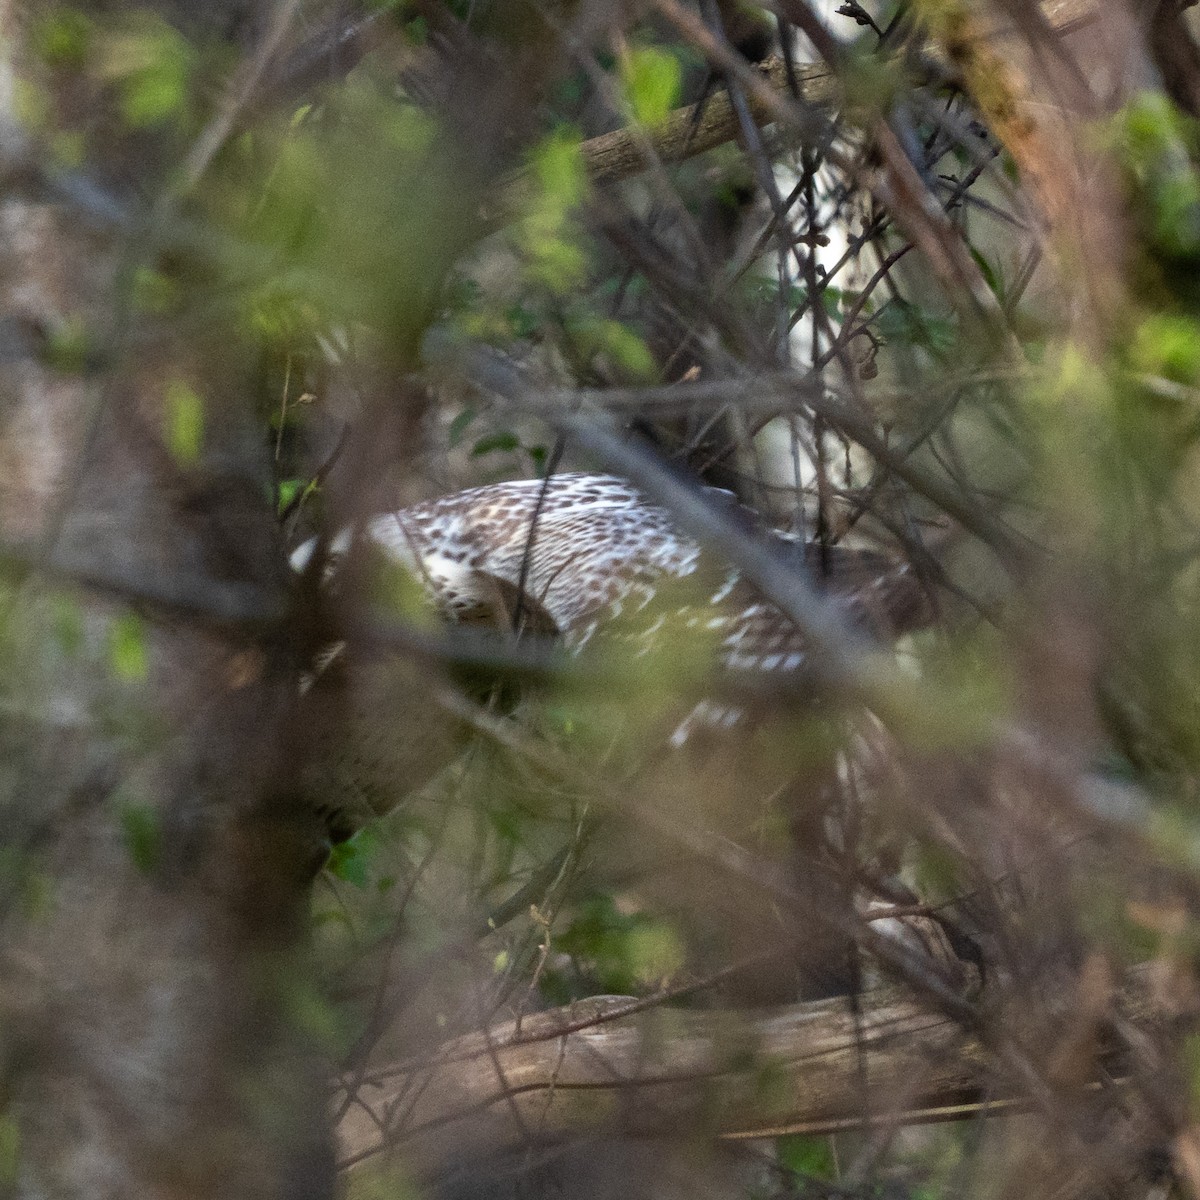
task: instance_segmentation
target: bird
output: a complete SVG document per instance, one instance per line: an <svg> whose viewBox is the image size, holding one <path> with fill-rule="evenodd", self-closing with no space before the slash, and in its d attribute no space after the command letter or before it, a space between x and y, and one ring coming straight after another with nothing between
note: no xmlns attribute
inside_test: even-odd
<svg viewBox="0 0 1200 1200"><path fill-rule="evenodd" d="M363 522L357 538L388 567L415 583L429 609L448 627L481 626L504 638L530 635L556 640L571 654L582 656L594 649L634 659L652 655L663 642L710 658L704 675L730 673L761 682L803 680L810 653L805 633L740 571L686 532L670 512L619 475L564 471L543 479L522 479L486 484L378 514ZM351 751L321 783L339 813L355 813L350 828L391 806L455 755L455 721L431 701L429 677L418 668L359 661L351 671L328 672L355 714ZM937 609L928 587L907 560L872 547L824 545L772 528L727 491L706 487L707 500L789 562L864 634L886 642L932 622ZM736 726L753 726L756 717L744 697L728 700L714 696L689 697L668 725L661 752L682 753L702 741L738 740ZM882 919L895 903L874 890L853 900L860 912L890 937L896 924ZM346 532L332 541L323 570L336 579L356 539ZM308 569L317 544L310 540L293 555L294 568ZM940 925L925 921L919 937L945 941Z"/></svg>
<svg viewBox="0 0 1200 1200"><path fill-rule="evenodd" d="M682 529L670 513L619 476L568 471L545 479L514 480L475 487L379 515L366 522L365 540L417 580L433 608L449 624L483 624L502 630L523 626L557 638L575 652L619 625L641 614L641 653L671 621L680 629L704 631L716 645L719 662L730 670L793 673L806 663L804 633L731 565L722 563ZM768 527L726 490L708 487L704 492L751 536L761 535L865 632L888 639L926 624L933 612L930 592L908 562L872 549L816 544ZM292 559L298 569L307 564L312 542ZM349 545L345 538L334 546L333 567ZM672 611L663 611L663 594L680 601Z"/></svg>
<svg viewBox="0 0 1200 1200"><path fill-rule="evenodd" d="M564 471L545 479L522 479L486 484L378 514L363 523L359 539L385 566L414 582L427 607L450 629L472 626L509 637L524 633L558 641L569 653L582 654L596 642L626 659L644 658L663 645L683 646L693 659L708 655L712 670L753 682L787 682L801 676L810 656L805 634L744 575L685 532L670 513L620 476ZM931 595L908 561L874 549L835 544L824 546L769 527L726 490L708 487L704 493L750 536L762 537L861 631L885 641L925 625L934 613ZM348 696L367 737L352 778L373 779L368 803L354 806L363 812L393 807L399 781L411 790L453 755L455 738L421 708L437 737L417 736L402 715L415 688L428 691L428 678L406 680L402 665L347 674L344 646L323 650L319 667L323 690L342 703ZM701 734L739 725L747 716L744 704L722 702L713 694L680 713L666 739L677 750ZM324 566L326 580L338 579L354 540L345 530L331 542ZM312 538L291 555L294 570L305 571L319 543Z"/></svg>

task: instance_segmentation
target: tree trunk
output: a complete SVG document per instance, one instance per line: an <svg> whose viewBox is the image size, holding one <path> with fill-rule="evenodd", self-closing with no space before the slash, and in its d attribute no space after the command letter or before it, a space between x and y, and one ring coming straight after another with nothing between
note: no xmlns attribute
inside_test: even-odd
<svg viewBox="0 0 1200 1200"><path fill-rule="evenodd" d="M0 812L0 1054L5 1092L0 1187L21 1196L154 1197L328 1195L333 1181L322 1139L323 1093L293 1015L305 1009L305 976L296 941L305 902L305 817L289 801L287 739L296 679L284 636L287 577L247 386L247 356L232 331L210 325L185 341L187 294L169 320L136 310L129 283L141 271L163 271L186 290L187 268L163 267L119 198L154 193L180 156L176 137L123 124L119 88L38 58L54 10L30 6L3 13L6 47L2 151L8 185L0 205L0 324L7 333L0 371L0 537L5 545L0 644L4 662ZM180 6L160 10L197 39L248 38L256 23L253 5ZM79 169L54 177L52 133L77 130L86 149ZM14 97L46 111L41 131L16 126Z"/></svg>

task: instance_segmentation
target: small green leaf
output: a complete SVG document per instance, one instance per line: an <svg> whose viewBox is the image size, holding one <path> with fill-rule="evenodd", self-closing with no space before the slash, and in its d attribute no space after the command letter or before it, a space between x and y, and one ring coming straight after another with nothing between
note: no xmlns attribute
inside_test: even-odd
<svg viewBox="0 0 1200 1200"><path fill-rule="evenodd" d="M50 66L77 66L86 58L91 32L91 25L86 15L76 9L62 8L49 14L39 21L32 33L31 41L36 53Z"/></svg>
<svg viewBox="0 0 1200 1200"><path fill-rule="evenodd" d="M639 983L650 986L656 986L678 974L686 960L685 948L678 934L666 924L656 923L633 928L627 935L626 950L630 973Z"/></svg>
<svg viewBox="0 0 1200 1200"><path fill-rule="evenodd" d="M194 51L182 34L160 19L145 19L107 38L102 50L101 73L118 85L123 117L134 128L150 127L180 117L187 102L191 76L194 64Z"/></svg>
<svg viewBox="0 0 1200 1200"><path fill-rule="evenodd" d="M346 841L333 845L326 867L334 876L359 889L364 889L368 886L370 861L375 842L365 829Z"/></svg>
<svg viewBox="0 0 1200 1200"><path fill-rule="evenodd" d="M576 129L565 127L557 130L543 141L533 153L534 172L546 198L562 212L582 201L587 185L587 176L581 146L581 137Z"/></svg>
<svg viewBox="0 0 1200 1200"><path fill-rule="evenodd" d="M195 463L199 458L203 440L204 426L204 409L202 400L190 386L181 380L173 380L166 387L166 439L168 448L178 462L185 465Z"/></svg>
<svg viewBox="0 0 1200 1200"><path fill-rule="evenodd" d="M279 483L278 491L277 510L281 513L287 510L293 503L305 486L305 481L298 479L287 479Z"/></svg>
<svg viewBox="0 0 1200 1200"><path fill-rule="evenodd" d="M498 432L479 439L472 448L471 457L479 457L497 451L512 451L520 448L520 442L517 436L510 432Z"/></svg>
<svg viewBox="0 0 1200 1200"><path fill-rule="evenodd" d="M629 110L636 121L648 126L658 125L668 116L679 100L682 74L680 64L673 55L650 46L639 46L632 49L621 59L621 74Z"/></svg>
<svg viewBox="0 0 1200 1200"><path fill-rule="evenodd" d="M1194 383L1200 376L1200 343L1196 323L1185 317L1162 313L1149 316L1136 329L1131 350L1131 357L1136 366L1148 373L1160 375L1185 384Z"/></svg>
<svg viewBox="0 0 1200 1200"><path fill-rule="evenodd" d="M570 330L580 352L585 358L600 353L607 355L613 366L626 376L638 380L646 380L655 377L656 367L652 354L641 336L627 326L616 320L589 317L571 324Z"/></svg>
<svg viewBox="0 0 1200 1200"><path fill-rule="evenodd" d="M136 867L143 872L150 872L159 860L161 848L161 830L157 815L151 807L143 803L131 802L122 803L119 814L122 831L126 847Z"/></svg>
<svg viewBox="0 0 1200 1200"><path fill-rule="evenodd" d="M511 327L512 335L518 338L528 337L539 329L542 323L541 317L535 312L519 304L508 309L506 315Z"/></svg>
<svg viewBox="0 0 1200 1200"><path fill-rule="evenodd" d="M793 1173L831 1182L836 1180L836 1165L829 1136L817 1136L787 1135L776 1139L776 1149L779 1163Z"/></svg>
<svg viewBox="0 0 1200 1200"><path fill-rule="evenodd" d="M989 288L996 297L1002 301L1004 300L1003 287L1000 276L984 256L973 246L969 246L969 252L979 268L983 277Z"/></svg>
<svg viewBox="0 0 1200 1200"><path fill-rule="evenodd" d="M458 446L461 442L467 428L478 414L474 407L468 406L454 417L450 424L448 431L448 443L451 448Z"/></svg>
<svg viewBox="0 0 1200 1200"><path fill-rule="evenodd" d="M114 622L109 633L109 655L111 666L118 677L129 682L140 682L148 676L149 659L143 622L136 613L125 613Z"/></svg>

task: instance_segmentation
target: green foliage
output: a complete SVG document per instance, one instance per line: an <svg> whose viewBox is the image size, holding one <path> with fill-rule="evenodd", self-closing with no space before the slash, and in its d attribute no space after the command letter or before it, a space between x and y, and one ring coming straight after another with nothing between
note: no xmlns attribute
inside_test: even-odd
<svg viewBox="0 0 1200 1200"><path fill-rule="evenodd" d="M77 9L64 6L37 17L30 38L34 50L47 64L56 67L78 67L84 62L88 54L93 32L92 22L86 14Z"/></svg>
<svg viewBox="0 0 1200 1200"><path fill-rule="evenodd" d="M873 323L878 334L887 342L893 342L926 350L936 359L944 359L956 346L958 339L957 322L948 317L937 315L901 298L895 298L880 310Z"/></svg>
<svg viewBox="0 0 1200 1200"><path fill-rule="evenodd" d="M1114 119L1114 138L1121 158L1146 203L1139 208L1148 219L1148 232L1155 247L1168 255L1191 257L1200 251L1200 177L1193 163L1196 135L1194 124L1183 116L1166 97L1158 93L1142 93L1133 99Z"/></svg>
<svg viewBox="0 0 1200 1200"><path fill-rule="evenodd" d="M776 1139L775 1144L778 1161L786 1170L802 1179L813 1179L831 1183L836 1182L838 1175L836 1158L833 1147L833 1138L825 1136L786 1135Z"/></svg>
<svg viewBox="0 0 1200 1200"><path fill-rule="evenodd" d="M55 325L48 334L42 357L47 365L65 374L79 374L85 371L93 351L93 337L83 317L72 315Z"/></svg>
<svg viewBox="0 0 1200 1200"><path fill-rule="evenodd" d="M635 45L619 59L620 75L627 110L634 120L646 126L654 126L661 123L679 103L682 77L682 68L677 58L670 52L648 45Z"/></svg>
<svg viewBox="0 0 1200 1200"><path fill-rule="evenodd" d="M568 329L582 361L588 361L599 355L607 359L617 377L632 382L649 382L657 376L657 367L645 341L633 329L619 321L584 315L570 322Z"/></svg>
<svg viewBox="0 0 1200 1200"><path fill-rule="evenodd" d="M484 436L476 441L471 450L472 457L479 457L497 451L511 451L520 447L520 440L516 434L509 431L503 431Z"/></svg>
<svg viewBox="0 0 1200 1200"><path fill-rule="evenodd" d="M52 615L54 637L62 654L68 658L76 656L82 651L84 642L84 630L83 615L76 597L63 594L57 594L52 597L50 604Z"/></svg>
<svg viewBox="0 0 1200 1200"><path fill-rule="evenodd" d="M156 811L146 803L131 798L120 801L118 808L119 821L126 848L135 866L144 873L152 872L160 860L162 849L162 831L160 819Z"/></svg>
<svg viewBox="0 0 1200 1200"><path fill-rule="evenodd" d="M366 888L370 882L373 861L378 854L380 845L378 833L371 827L366 827L347 840L332 846L326 868L332 875L360 889Z"/></svg>
<svg viewBox="0 0 1200 1200"><path fill-rule="evenodd" d="M466 406L452 419L447 432L447 443L450 448L455 448L461 443L468 427L473 423L478 416L478 412L473 406Z"/></svg>
<svg viewBox="0 0 1200 1200"><path fill-rule="evenodd" d="M190 466L198 461L203 447L205 424L204 403L198 394L183 380L174 379L167 384L164 397L165 439L167 447L177 462L183 466Z"/></svg>
<svg viewBox="0 0 1200 1200"><path fill-rule="evenodd" d="M1136 327L1130 354L1135 369L1193 386L1200 378L1200 324L1188 317L1167 313L1150 313Z"/></svg>
<svg viewBox="0 0 1200 1200"><path fill-rule="evenodd" d="M192 78L197 65L197 51L184 35L163 20L143 10L132 13L122 25L109 25L96 40L98 74L118 89L123 117L131 128L139 129L168 124L179 124L185 119L190 102Z"/></svg>
<svg viewBox="0 0 1200 1200"><path fill-rule="evenodd" d="M518 243L527 260L526 270L531 282L546 288L553 293L563 293L579 286L585 276L586 258L570 227L569 216L586 195L587 179L578 131L564 127L545 138L532 154L530 164L535 190L517 232Z"/></svg>
<svg viewBox="0 0 1200 1200"><path fill-rule="evenodd" d="M149 655L144 623L136 613L128 612L116 618L111 625L108 640L109 661L113 671L119 679L132 683L142 682L147 678L149 670Z"/></svg>
<svg viewBox="0 0 1200 1200"><path fill-rule="evenodd" d="M306 498L319 494L320 488L316 481L291 478L280 481L277 488L276 503L276 510L281 515L288 510L302 497Z"/></svg>
<svg viewBox="0 0 1200 1200"><path fill-rule="evenodd" d="M555 949L575 959L575 968L596 991L617 994L639 993L662 986L680 971L685 958L683 940L671 924L644 912L622 912L611 894L595 894L583 900L565 929L554 934L553 944ZM543 975L542 990L553 1002L567 1002L577 991L562 970L550 969Z"/></svg>
<svg viewBox="0 0 1200 1200"><path fill-rule="evenodd" d="M134 272L131 286L132 290L131 302L138 311L151 316L162 316L175 311L182 301L181 286L178 280L163 272L145 265L139 265Z"/></svg>

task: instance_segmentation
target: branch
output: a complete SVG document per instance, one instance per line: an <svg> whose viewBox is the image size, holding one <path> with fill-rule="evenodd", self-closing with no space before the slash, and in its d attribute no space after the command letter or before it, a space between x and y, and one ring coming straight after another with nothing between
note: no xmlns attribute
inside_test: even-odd
<svg viewBox="0 0 1200 1200"><path fill-rule="evenodd" d="M709 98L697 123L695 104L678 110L654 131L633 131L625 127L585 141L581 152L594 185L610 184L637 174L647 168L646 143L661 162L680 162L733 140L738 135L738 120L727 92L722 91ZM803 120L805 106L827 106L837 101L841 87L836 76L824 63L795 67L801 105L794 104L785 61L776 55L757 68L745 68L759 83L749 91L751 112L765 123L777 119L782 108ZM1086 23L1094 7L1092 0L1048 0L1041 6L1050 28L1063 35Z"/></svg>
<svg viewBox="0 0 1200 1200"><path fill-rule="evenodd" d="M627 1135L649 1136L698 1125L723 1138L752 1138L792 1132L816 1133L883 1123L909 1124L1012 1111L1032 1103L1026 1091L1005 1079L996 1054L943 1013L892 988L860 995L806 1003L760 1014L645 1008L645 1003L618 997L599 997L452 1040L426 1061L376 1071L360 1086L337 1130L343 1166L355 1166L393 1149L420 1172L433 1172L450 1154L509 1150L533 1135L550 1140L618 1124ZM1146 977L1138 973L1116 1003L1110 1027L1184 1015L1155 1011ZM1099 1061L1113 1069L1121 1038L1109 1035Z"/></svg>

